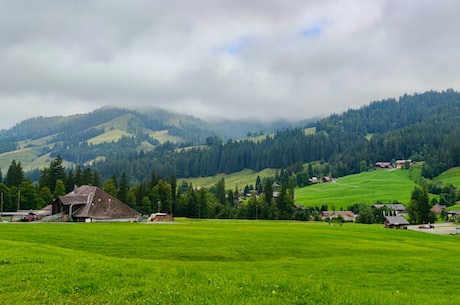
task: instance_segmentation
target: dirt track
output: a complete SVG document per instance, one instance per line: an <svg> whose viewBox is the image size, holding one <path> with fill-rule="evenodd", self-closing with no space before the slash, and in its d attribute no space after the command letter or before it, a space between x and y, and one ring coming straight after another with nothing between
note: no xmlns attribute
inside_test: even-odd
<svg viewBox="0 0 460 305"><path fill-rule="evenodd" d="M408 226L409 231L410 230L417 231L428 233L437 234L443 234L448 235L456 232L456 227L460 226L458 225L460 224L450 223L441 223L439 224L434 224L434 228L428 229L421 229L420 230L419 225L414 225Z"/></svg>

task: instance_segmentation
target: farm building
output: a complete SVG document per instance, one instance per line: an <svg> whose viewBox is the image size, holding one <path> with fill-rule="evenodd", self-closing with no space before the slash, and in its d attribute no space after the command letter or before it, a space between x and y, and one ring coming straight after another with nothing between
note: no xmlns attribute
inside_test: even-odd
<svg viewBox="0 0 460 305"><path fill-rule="evenodd" d="M52 212L54 214L62 213L68 216L69 221L85 222L122 221L137 221L141 215L136 211L119 200L96 186L83 185L77 188L77 187L70 193L64 196L59 196L53 203Z"/></svg>
<svg viewBox="0 0 460 305"><path fill-rule="evenodd" d="M390 210L390 212L396 216L402 216L407 214L406 207L404 204L395 203L397 204L375 204L371 206L372 208L376 209L381 208L385 208Z"/></svg>
<svg viewBox="0 0 460 305"><path fill-rule="evenodd" d="M404 218L400 216L387 216L384 221L385 227L386 228L406 229L409 224L409 222Z"/></svg>
<svg viewBox="0 0 460 305"><path fill-rule="evenodd" d="M151 214L150 218L149 216L149 221L154 222L170 222L174 221L173 215L165 213L161 213L159 212L157 213Z"/></svg>
<svg viewBox="0 0 460 305"><path fill-rule="evenodd" d="M351 211L324 211L321 213L321 217L324 221L325 218L329 217L330 219L339 217L340 216L346 221L354 222L355 220L356 215Z"/></svg>
<svg viewBox="0 0 460 305"><path fill-rule="evenodd" d="M390 162L376 162L374 166L377 169L389 169L393 168Z"/></svg>
<svg viewBox="0 0 460 305"><path fill-rule="evenodd" d="M446 205L436 204L429 210L431 211L437 215L441 214L447 207Z"/></svg>

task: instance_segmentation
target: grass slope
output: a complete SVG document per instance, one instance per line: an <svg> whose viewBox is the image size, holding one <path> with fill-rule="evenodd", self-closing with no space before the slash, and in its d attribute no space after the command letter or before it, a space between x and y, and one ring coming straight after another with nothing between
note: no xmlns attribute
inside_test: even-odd
<svg viewBox="0 0 460 305"><path fill-rule="evenodd" d="M460 167L456 167L448 170L444 172L440 175L434 179L433 178L434 182L442 182L445 184L451 184L457 187L458 188L460 188Z"/></svg>
<svg viewBox="0 0 460 305"><path fill-rule="evenodd" d="M342 227L318 223L255 221L182 221L173 225L117 224L0 224L0 292L2 304L251 304L450 304L459 299L455 288L460 278L460 266L457 262L460 251L460 239L456 236L441 236L401 230L388 230L376 225L346 224Z"/></svg>
<svg viewBox="0 0 460 305"><path fill-rule="evenodd" d="M88 140L88 143L93 145L110 142L116 142L122 138L124 136L131 136L131 134L123 130L115 129L107 131L100 135L92 138Z"/></svg>
<svg viewBox="0 0 460 305"><path fill-rule="evenodd" d="M197 178L191 178L183 179L189 182L194 186L210 187L215 185L220 179L224 178L225 180L226 189L235 189L236 184L240 190L246 186L244 185L251 185L255 186L257 176L260 176L261 179L270 176L274 176L276 172L276 169L265 169L259 172L254 171L249 169L244 170L236 173L230 174L219 174L214 176Z"/></svg>
<svg viewBox="0 0 460 305"><path fill-rule="evenodd" d="M411 192L417 185L410 179L411 171L407 170L376 170L338 178L335 183L323 183L300 188L295 190L296 203L300 203L306 206L320 206L326 203L330 209L334 206L337 210L341 208L346 209L350 205L356 203L367 203L372 204L378 202L387 202L396 201L406 203L409 201Z"/></svg>

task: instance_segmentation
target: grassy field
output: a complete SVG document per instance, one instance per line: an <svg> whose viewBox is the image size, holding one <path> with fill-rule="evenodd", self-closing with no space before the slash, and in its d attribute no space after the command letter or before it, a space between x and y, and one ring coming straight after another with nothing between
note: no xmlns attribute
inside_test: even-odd
<svg viewBox="0 0 460 305"><path fill-rule="evenodd" d="M114 129L112 130L107 131L100 135L92 138L88 140L88 143L91 144L95 145L108 142L115 142L119 140L124 136L130 136L132 135L123 130Z"/></svg>
<svg viewBox="0 0 460 305"><path fill-rule="evenodd" d="M275 176L276 169L265 169L259 172L256 172L252 170L247 169L233 174L219 174L215 176L198 178L190 178L184 179L189 182L194 186L210 187L215 185L220 179L224 178L225 182L226 188L234 190L236 185L238 185L238 188L241 189L245 187L245 185L251 185L255 186L257 176L260 176L261 179L265 177L271 176Z"/></svg>
<svg viewBox="0 0 460 305"><path fill-rule="evenodd" d="M356 203L368 203L372 204L380 201L386 203L396 201L404 203L408 203L411 192L416 186L410 176L412 171L406 170L376 170L339 178L333 183L324 183L296 189L295 193L296 199L296 203L300 203L306 206L320 206L326 203L330 209L333 205L337 210L341 208L346 209L350 205Z"/></svg>
<svg viewBox="0 0 460 305"><path fill-rule="evenodd" d="M332 226L322 223L251 221L183 220L174 224L0 224L0 304L319 304L453 304L458 302L457 286L460 279L460 238L456 236L443 236L410 231L384 229L379 225L346 224L342 226Z"/></svg>
<svg viewBox="0 0 460 305"><path fill-rule="evenodd" d="M446 184L452 184L458 188L460 188L460 167L456 167L448 170L444 172L440 175L434 179L434 182L441 181Z"/></svg>

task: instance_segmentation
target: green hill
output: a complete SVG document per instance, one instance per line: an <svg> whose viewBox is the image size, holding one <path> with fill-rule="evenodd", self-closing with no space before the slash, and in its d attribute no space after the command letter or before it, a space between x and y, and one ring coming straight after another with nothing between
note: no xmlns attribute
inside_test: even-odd
<svg viewBox="0 0 460 305"><path fill-rule="evenodd" d="M458 188L460 188L460 167L456 167L448 170L444 172L434 179L432 180L435 182L441 182L445 184L452 184Z"/></svg>
<svg viewBox="0 0 460 305"><path fill-rule="evenodd" d="M240 189L247 185L255 185L256 180L258 175L261 178L269 176L274 176L276 172L276 169L265 169L261 171L257 172L252 170L247 169L240 172L231 174L219 174L214 176L197 178L184 179L189 182L194 186L199 186L208 188L215 185L220 179L225 178L225 184L227 189L235 189L235 185Z"/></svg>
<svg viewBox="0 0 460 305"><path fill-rule="evenodd" d="M295 202L308 206L320 206L326 203L331 210L334 206L336 210L345 209L350 205L357 203L364 203L373 204L377 202L384 202L386 203L395 201L407 204L410 198L411 191L418 185L410 178L411 170L377 170L346 176L339 178L334 182L318 184L296 189L295 194Z"/></svg>

